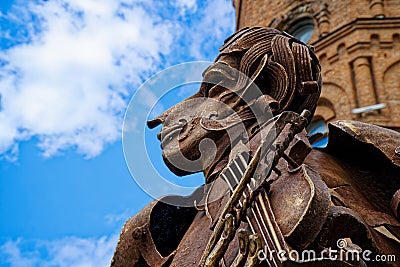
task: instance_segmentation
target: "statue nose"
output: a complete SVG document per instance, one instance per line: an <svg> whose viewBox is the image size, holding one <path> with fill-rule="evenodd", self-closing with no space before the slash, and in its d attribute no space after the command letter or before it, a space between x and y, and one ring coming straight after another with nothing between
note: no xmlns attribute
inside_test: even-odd
<svg viewBox="0 0 400 267"><path fill-rule="evenodd" d="M156 127L164 122L164 120L165 119L161 118L161 115L151 120L148 120L147 122L147 126L151 129L155 128Z"/></svg>
<svg viewBox="0 0 400 267"><path fill-rule="evenodd" d="M171 109L168 109L168 110L164 112L155 118L147 121L147 126L151 129L152 129L160 125L161 124L163 124L171 111Z"/></svg>

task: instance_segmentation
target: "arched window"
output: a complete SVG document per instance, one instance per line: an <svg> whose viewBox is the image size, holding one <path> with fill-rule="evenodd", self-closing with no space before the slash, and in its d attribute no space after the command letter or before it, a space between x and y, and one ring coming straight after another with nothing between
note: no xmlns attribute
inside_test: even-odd
<svg viewBox="0 0 400 267"><path fill-rule="evenodd" d="M305 43L307 43L310 39L315 28L315 25L313 19L309 18L304 18L295 22L291 28L289 28L288 33L292 35L301 41Z"/></svg>

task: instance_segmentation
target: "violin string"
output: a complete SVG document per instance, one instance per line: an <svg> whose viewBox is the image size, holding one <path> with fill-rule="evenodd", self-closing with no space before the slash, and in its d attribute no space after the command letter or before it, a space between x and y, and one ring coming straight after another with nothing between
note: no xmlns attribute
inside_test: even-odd
<svg viewBox="0 0 400 267"><path fill-rule="evenodd" d="M257 213L254 212L253 208L251 208L251 210L257 225L260 230L262 236L265 242L268 249L269 250L271 251L271 249L267 238L266 237L262 227L259 221L259 220L263 221L264 226L265 224L263 220L260 213L260 218L257 217ZM252 222L250 218L246 215L246 218L253 233L257 233ZM225 175L222 175L232 191L233 188L228 179ZM269 262L268 262L270 266L274 266L278 267L278 265L273 257L272 260L274 264L273 265ZM239 204L241 207L243 206L240 200L239 199Z"/></svg>
<svg viewBox="0 0 400 267"><path fill-rule="evenodd" d="M267 247L269 251L272 251L271 244L276 249L276 245L272 242L268 242L268 240L273 240L268 230L265 234L264 229L268 229L268 228L262 215L260 208L256 200L255 205L257 212L254 211L253 207L250 208L257 225L260 230L262 236ZM234 189L230 182L228 177L222 172L222 176L227 183L232 193ZM231 168L232 164L227 168L238 185L239 181L234 172ZM246 218L253 233L257 233L254 227L250 218L246 214ZM233 160L236 167L242 176L244 173L236 161L237 160ZM270 266L278 266L274 257L272 257L273 264L270 262L268 262ZM242 159L240 154L239 156L245 168L247 165L243 158ZM242 208L243 206L242 202L239 199L239 204ZM247 196L243 191L243 196L246 200ZM269 216L264 209L264 216ZM251 188L248 184L247 186L250 192ZM268 239L266 236L267 233Z"/></svg>
<svg viewBox="0 0 400 267"><path fill-rule="evenodd" d="M267 244L267 239L265 235L262 231L261 222L260 224L259 219L263 222L264 226L265 224L262 217L258 218L257 216L254 216L255 219L258 227L260 230L264 240ZM231 191L233 192L234 188L233 189L233 185L230 184L229 180L225 174L222 174L222 175L228 184L228 187L229 185ZM238 184L238 180L234 173L232 171L229 165L228 169L231 173L236 183ZM246 218L251 225L251 221L250 218L246 215ZM239 205L242 207L244 207L240 199L239 201ZM253 233L257 233L256 232L253 225L251 228L252 228ZM243 195L246 200L247 197L243 191ZM242 174L243 176L243 172L242 172L239 167L239 170ZM254 213L253 211L253 215L258 215Z"/></svg>
<svg viewBox="0 0 400 267"><path fill-rule="evenodd" d="M255 207L262 223L264 227L264 229L268 229L264 219L262 215L261 210L257 201L255 201ZM244 173L240 167L239 167L237 162L235 160L235 164L237 168L242 176L244 175ZM237 177L235 176L234 175L232 171L231 172L232 176L233 175L236 182L239 183L239 181ZM266 232L267 234L269 239L268 240L273 240L270 235L268 231ZM247 187L250 192L252 191L252 190L249 184L247 184ZM242 161L242 163L246 168L245 162L246 161ZM251 212L252 210L253 214L255 213L253 209L253 207L251 207ZM260 231L264 231L263 230L263 229L260 225ZM266 213L263 215L266 217L269 215ZM245 198L248 197L244 194L243 194ZM265 240L266 244L267 242L267 240ZM265 235L263 232L263 235ZM276 248L276 246L273 247ZM272 245L274 245L273 243ZM265 213L265 210L264 211Z"/></svg>
<svg viewBox="0 0 400 267"><path fill-rule="evenodd" d="M260 210L259 204L263 206L263 203L259 203L255 200L255 206L257 211L266 230L266 234L268 235L268 240L264 239L267 246L270 251L272 251L270 246L268 245L268 241L269 239L271 244L272 242L272 246L275 250L276 251L280 251L280 246L279 241L276 240L278 239L272 239L264 219L262 215L261 208ZM245 160L242 155L239 155L239 160L240 158L242 164L246 169L247 165L247 164ZM236 166L239 171L241 176L243 176L245 172L241 169L236 161L234 161ZM264 215L269 221L269 216L266 210L267 209L263 209L264 213ZM252 190L249 184L247 184L248 190L252 192ZM259 227L260 230L263 235L265 235L263 229L263 228ZM271 230L274 235L275 233L275 229L271 229L270 227L270 232ZM255 214L253 207L251 207L252 212L254 216ZM238 182L238 179L234 176L236 181ZM277 242L278 246L277 246L273 241ZM261 200L259 199L260 202L262 202L262 198ZM273 258L273 259L275 263L275 259ZM246 195L243 196L246 197Z"/></svg>
<svg viewBox="0 0 400 267"><path fill-rule="evenodd" d="M276 251L281 251L282 249L281 245L276 233L276 229L274 229L271 219L265 205L264 201L269 203L268 199L264 199L264 198L268 198L262 194L258 194L258 200L254 201L256 209L259 215L262 219L262 222L265 228L264 228L268 236L268 240L271 242L272 246L275 250ZM242 156L240 154L240 159L243 165L247 167L246 162ZM248 183L247 187L248 186L249 191L251 191L250 185ZM240 172L242 176L243 172L240 168ZM268 221L266 225L264 218ZM252 208L252 212L254 213L254 211ZM262 210L260 207L261 204ZM260 212L263 211L264 213ZM263 231L263 229L260 230ZM268 230L269 227L269 232Z"/></svg>
<svg viewBox="0 0 400 267"><path fill-rule="evenodd" d="M225 174L222 174L222 176L228 185L231 191L233 192L234 189L229 180ZM248 220L250 227L253 233L256 233L256 231L254 227L251 222L250 218L246 215L246 219ZM258 227L260 229L262 229L261 226L260 222L258 217L254 216L255 219ZM262 236L265 242L267 243L267 239L262 231L261 232ZM242 208L243 206L243 205L241 201L239 199L239 204ZM246 197L244 193L242 194Z"/></svg>
<svg viewBox="0 0 400 267"><path fill-rule="evenodd" d="M280 245L278 238L276 234L275 229L273 229L272 223L267 211L264 201L261 195L258 195L259 202L263 209L264 213L266 216L267 222L269 227L274 241L278 251L282 251L282 247Z"/></svg>

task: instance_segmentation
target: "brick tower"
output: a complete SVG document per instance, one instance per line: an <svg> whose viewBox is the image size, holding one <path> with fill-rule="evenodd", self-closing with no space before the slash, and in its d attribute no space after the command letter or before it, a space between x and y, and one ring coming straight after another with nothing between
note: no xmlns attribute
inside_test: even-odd
<svg viewBox="0 0 400 267"><path fill-rule="evenodd" d="M249 0L232 0L236 10L236 21L238 29L247 26L269 26L285 31L314 46L321 63L323 72L323 86L321 95L315 115L314 120L322 119L326 122L339 119L353 119L368 122L398 130L400 129L400 0Z"/></svg>

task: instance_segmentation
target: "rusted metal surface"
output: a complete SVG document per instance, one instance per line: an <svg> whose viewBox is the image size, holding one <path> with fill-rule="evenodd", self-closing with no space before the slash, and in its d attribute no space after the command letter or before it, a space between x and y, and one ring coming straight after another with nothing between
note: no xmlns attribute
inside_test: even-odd
<svg viewBox="0 0 400 267"><path fill-rule="evenodd" d="M326 244L344 236L351 237L352 241L365 250L371 250L375 255L379 254L394 255L398 259L400 255L400 223L393 208L396 202L396 192L400 187L400 169L397 162L395 152L400 142L400 134L396 132L377 126L353 121L338 121L329 125L329 140L327 148L322 150L312 150L305 162L320 173L322 179L331 190L331 200L336 209L343 208L339 213L330 213L328 220L324 227L330 227L329 231L322 231L318 240L320 245ZM395 262L378 263L381 266L397 266Z"/></svg>
<svg viewBox="0 0 400 267"><path fill-rule="evenodd" d="M152 201L135 216L129 219L125 224L121 232L118 242L111 264L112 267L133 266L141 266L144 264L150 266L161 266L173 257L176 252L180 239L189 226L197 212L194 208L171 206L161 201ZM170 196L167 198L182 198L178 196ZM186 197L182 197L185 201Z"/></svg>
<svg viewBox="0 0 400 267"><path fill-rule="evenodd" d="M238 253L234 261L231 265L231 267L236 267L243 266L244 262L245 263L247 256L249 252L249 237L245 230L243 229L241 229L238 233L239 249Z"/></svg>
<svg viewBox="0 0 400 267"><path fill-rule="evenodd" d="M177 167L172 162L180 153L192 161L200 157L199 144L204 139L212 139L216 148L215 158L205 153L202 163L206 184L215 183L207 187L202 200L196 199L197 209L177 210L155 201L125 223L111 266L234 266L370 266L362 260L350 261L339 259L309 259L303 263L298 259L282 260L276 256L261 262L257 254L262 250L313 249L319 253L328 249L337 249L337 239L348 240L348 246L337 252L341 255L350 249L372 250L373 254L395 255L400 261L400 224L399 220L400 184L400 133L360 122L344 121L333 122L329 127L329 142L327 148L322 150L311 149L304 128L315 109L321 89L320 67L312 48L277 30L258 27L242 29L226 40L214 64L204 71L204 81L196 94L176 105L148 123L151 128L164 124L158 137L162 143L164 161L171 170L181 176L191 172L186 169ZM222 108L208 99L222 101L229 109ZM261 89L261 95L253 93L255 84ZM397 266L392 261L381 265ZM164 233L168 233L167 238L158 238ZM232 70L238 70L244 75L238 75ZM175 211L178 218L171 219Z"/></svg>
<svg viewBox="0 0 400 267"><path fill-rule="evenodd" d="M154 253L155 249L154 242L147 243L142 241L142 233L146 234L146 229L148 234L149 232L148 227L150 219L150 214L153 208L157 203L157 201L153 201L144 208L139 214L134 217L130 218L125 224L122 230L114 256L110 265L114 267L121 266L136 266L140 261L144 257L143 252L149 251L154 252L148 256L150 256L149 262L150 260L154 263L162 263L163 259L159 253ZM145 247L152 247L149 249L143 248Z"/></svg>
<svg viewBox="0 0 400 267"><path fill-rule="evenodd" d="M400 189L396 191L396 192L393 196L392 200L391 201L391 207L392 211L399 221L400 219Z"/></svg>
<svg viewBox="0 0 400 267"><path fill-rule="evenodd" d="M301 165L298 171L289 175L284 175L271 185L271 203L278 223L282 232L292 246L301 249L308 247L314 240L320 231L328 215L330 199L330 194L327 186L322 181L318 173L306 165Z"/></svg>
<svg viewBox="0 0 400 267"><path fill-rule="evenodd" d="M346 139L350 140L350 142L360 142L364 146L370 146L378 150L389 160L395 165L400 167L400 143L399 132L374 125L357 121L351 121L343 120L330 123L329 127L329 131L334 134L330 139L327 150L335 150L336 141L343 142L347 141Z"/></svg>

